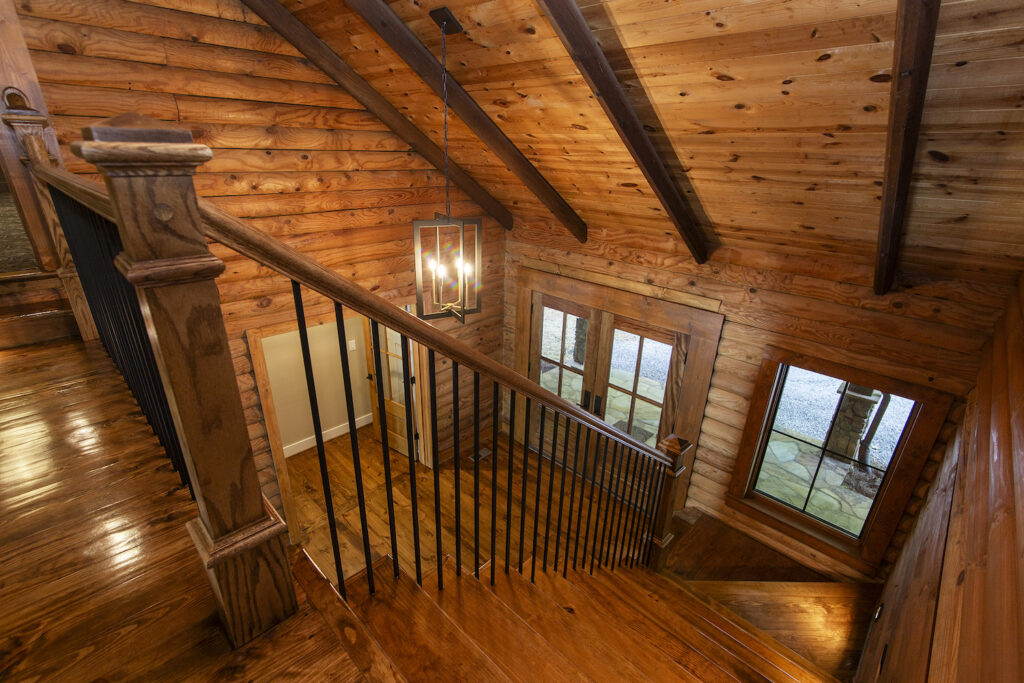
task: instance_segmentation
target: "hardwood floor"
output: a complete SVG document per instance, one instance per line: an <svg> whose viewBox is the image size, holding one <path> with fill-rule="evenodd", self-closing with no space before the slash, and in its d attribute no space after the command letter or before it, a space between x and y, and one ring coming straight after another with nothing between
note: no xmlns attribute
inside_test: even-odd
<svg viewBox="0 0 1024 683"><path fill-rule="evenodd" d="M303 595L298 614L234 652L218 620L214 597L184 524L196 515L195 507L103 348L71 341L0 351L0 588L3 610L0 620L0 679L80 681L107 680L357 680L361 674L340 646L335 635Z"/></svg>
<svg viewBox="0 0 1024 683"><path fill-rule="evenodd" d="M559 518L558 499L562 484L562 468L556 465L553 472L548 459L544 463L539 498L536 479L537 455L531 454L524 496L521 445L516 450L513 469L511 535L508 545L512 566L517 567L521 556L529 573L532 558L537 557L537 572L544 564L545 537L549 564L554 562L557 547L560 565L564 562L569 516L568 502L572 488L571 470L566 477L563 510ZM298 512L299 544L303 546L323 572L336 583L321 477L314 448L287 458L293 496ZM365 567L349 436L344 435L325 443L345 577L350 577ZM368 425L358 430L372 562L391 554L383 463L376 425ZM396 524L397 553L401 567L415 577L412 507L408 458L393 452L391 458ZM420 547L423 574L436 571L433 471L417 462L416 473ZM474 540L473 467L471 459L465 456L460 467L462 566L472 572ZM450 459L440 466L440 483L442 554L455 556L455 515L454 462ZM496 553L500 566L504 566L508 471L504 436L498 446ZM490 559L491 455L480 461L480 564ZM605 519L595 514L589 529L603 530ZM573 508L572 544L575 550L578 507ZM582 557L586 533L580 531L578 556ZM615 512L609 515L609 536L615 531ZM583 490L579 483L574 499L577 507ZM482 446L490 447L489 436L482 435ZM548 502L549 489L553 488L549 516ZM523 541L521 554L519 541L521 530ZM536 554L533 540L536 525Z"/></svg>

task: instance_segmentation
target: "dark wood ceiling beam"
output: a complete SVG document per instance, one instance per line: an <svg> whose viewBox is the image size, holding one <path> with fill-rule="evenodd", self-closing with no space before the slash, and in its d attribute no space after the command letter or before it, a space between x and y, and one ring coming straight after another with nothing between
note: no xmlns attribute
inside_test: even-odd
<svg viewBox="0 0 1024 683"><path fill-rule="evenodd" d="M444 167L444 151L404 116L304 24L276 0L243 0L244 4L251 9L294 46L311 62L334 80L417 152L439 169ZM508 230L513 227L513 215L505 207L458 165L449 162L449 173L453 184L463 191Z"/></svg>
<svg viewBox="0 0 1024 683"><path fill-rule="evenodd" d="M892 286L896 272L907 209L908 199L925 99L939 12L940 0L899 0L893 63L882 200L874 281L875 294L885 294Z"/></svg>
<svg viewBox="0 0 1024 683"><path fill-rule="evenodd" d="M553 27L582 75L585 79L679 232L695 260L700 263L707 261L707 246L699 223L668 169L662 160L608 60L591 31L577 4L572 0L539 0Z"/></svg>
<svg viewBox="0 0 1024 683"><path fill-rule="evenodd" d="M504 133L465 89L449 73L447 79L448 106L468 127L549 210L581 243L587 240L587 225L558 192ZM345 0L346 4L362 18L389 46L438 96L442 96L442 81L444 70L439 62L430 51L393 11L384 0Z"/></svg>

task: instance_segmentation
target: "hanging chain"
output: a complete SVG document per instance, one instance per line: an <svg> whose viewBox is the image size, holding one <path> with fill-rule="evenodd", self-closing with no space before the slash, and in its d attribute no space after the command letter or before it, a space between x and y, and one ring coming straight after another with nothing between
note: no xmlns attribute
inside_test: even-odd
<svg viewBox="0 0 1024 683"><path fill-rule="evenodd" d="M442 83L443 105L443 126L444 148L445 204L445 213L447 217L451 218L451 207L449 191L449 166L448 143L448 121L447 88L446 49L446 22L441 22L442 40Z"/></svg>

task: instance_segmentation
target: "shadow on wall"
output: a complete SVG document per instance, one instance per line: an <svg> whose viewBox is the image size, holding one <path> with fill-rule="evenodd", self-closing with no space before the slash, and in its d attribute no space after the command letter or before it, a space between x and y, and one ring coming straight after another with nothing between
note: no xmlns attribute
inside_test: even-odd
<svg viewBox="0 0 1024 683"><path fill-rule="evenodd" d="M263 338L263 348L267 369L285 457L316 446L298 331ZM349 433L349 427L345 400L337 331L333 322L308 328L310 351L314 372L314 378L325 441ZM345 320L345 327L351 375L354 407L357 428L373 422L367 371L366 348L361 317L352 317Z"/></svg>

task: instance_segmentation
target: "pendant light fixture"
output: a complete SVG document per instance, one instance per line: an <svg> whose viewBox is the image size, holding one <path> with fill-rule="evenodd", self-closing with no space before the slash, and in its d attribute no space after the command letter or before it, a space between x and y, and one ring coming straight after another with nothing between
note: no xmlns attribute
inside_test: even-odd
<svg viewBox="0 0 1024 683"><path fill-rule="evenodd" d="M482 218L456 218L451 215L448 162L448 119L446 53L446 35L462 32L462 27L446 6L431 11L430 15L441 28L442 52L442 82L444 151L445 213L436 213L432 220L413 220L416 295L417 315L424 320L451 316L463 323L467 314L481 312L482 266Z"/></svg>

